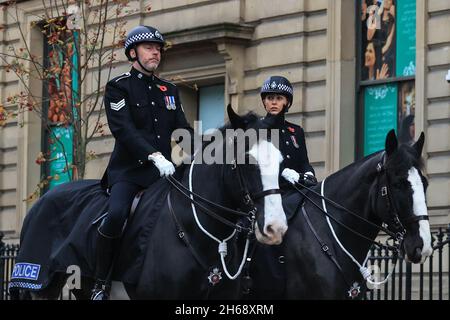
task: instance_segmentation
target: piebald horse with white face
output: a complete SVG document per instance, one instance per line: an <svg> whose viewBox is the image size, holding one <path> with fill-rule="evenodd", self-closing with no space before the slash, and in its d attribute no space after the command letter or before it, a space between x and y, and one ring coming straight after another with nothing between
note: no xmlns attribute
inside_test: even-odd
<svg viewBox="0 0 450 320"><path fill-rule="evenodd" d="M369 249L380 230L397 239L398 247L405 255L406 260L415 263L423 263L432 253L432 243L425 196L428 181L421 172L422 164L421 156L424 140L423 132L415 145L398 144L394 129L387 134L384 150L368 156L334 173L310 190L300 189L282 196L285 207L298 208L292 212L287 211L289 229L281 246L273 247L257 246L250 269L253 286L250 290L250 297L256 299L333 299L362 298L365 288L365 281L370 274L366 265ZM299 203L301 198L305 199L303 206L289 205ZM272 266L271 272L266 268ZM373 278L369 277L373 284Z"/></svg>

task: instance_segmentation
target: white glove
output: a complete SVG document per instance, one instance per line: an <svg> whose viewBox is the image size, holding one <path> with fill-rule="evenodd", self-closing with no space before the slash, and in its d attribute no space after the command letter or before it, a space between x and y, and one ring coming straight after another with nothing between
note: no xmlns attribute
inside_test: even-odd
<svg viewBox="0 0 450 320"><path fill-rule="evenodd" d="M309 171L303 174L303 178L305 186L310 187L315 186L317 184L317 180L313 173Z"/></svg>
<svg viewBox="0 0 450 320"><path fill-rule="evenodd" d="M171 175L175 172L175 168L173 164L169 161L161 154L151 154L148 156L148 160L152 161L159 171L160 172L160 176L164 176L166 177Z"/></svg>
<svg viewBox="0 0 450 320"><path fill-rule="evenodd" d="M304 175L306 176L307 175L311 177L314 177L314 174L312 172L308 171L309 172L305 172Z"/></svg>
<svg viewBox="0 0 450 320"><path fill-rule="evenodd" d="M285 168L282 172L282 174L281 174L283 178L292 184L294 184L298 182L300 177L299 173L293 169Z"/></svg>

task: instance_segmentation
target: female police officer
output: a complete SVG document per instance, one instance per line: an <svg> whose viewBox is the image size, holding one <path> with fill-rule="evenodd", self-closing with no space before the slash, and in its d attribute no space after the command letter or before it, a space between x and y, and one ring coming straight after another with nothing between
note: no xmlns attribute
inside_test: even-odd
<svg viewBox="0 0 450 320"><path fill-rule="evenodd" d="M308 185L314 185L317 181L314 175L314 170L309 162L305 141L305 137L303 129L299 126L284 120L284 114L288 111L292 104L293 100L293 88L291 84L285 77L279 76L271 76L264 82L260 92L264 107L268 114L275 115L283 113L283 121L280 126L280 136L279 147L284 159L281 165L281 174L284 179L293 184L298 183L301 176L303 179L302 183Z"/></svg>
<svg viewBox="0 0 450 320"><path fill-rule="evenodd" d="M121 236L133 199L137 192L149 186L162 176L173 175L175 168L171 161L171 134L175 129L184 128L193 132L185 117L176 86L155 76L154 72L157 68L161 59L161 52L165 43L164 38L158 30L149 26L137 26L130 31L125 42L125 53L129 61L133 62L131 71L115 78L108 82L105 89L104 103L109 127L115 139L115 146L102 182L109 187L110 195L108 214L99 227L96 246L96 282L92 296L92 300L103 300L108 298L108 288L107 277L112 264L115 240Z"/></svg>
<svg viewBox="0 0 450 320"><path fill-rule="evenodd" d="M293 88L291 84L286 78L279 76L270 76L263 84L260 91L262 101L267 114L274 115L282 113L283 117L279 126L279 148L284 158L280 169L281 175L284 179L280 179L280 186L283 190L283 206L288 217L294 214L302 200L301 195L288 186L299 182L307 186L315 185L317 181L314 175L314 170L309 162L305 141L304 131L301 127L285 120L284 116L291 106L293 101ZM249 277L255 281L243 281L243 291L249 294L246 298L253 299L283 299L285 290L286 278L284 266L285 259L284 244L272 246L263 246L256 243L249 270Z"/></svg>

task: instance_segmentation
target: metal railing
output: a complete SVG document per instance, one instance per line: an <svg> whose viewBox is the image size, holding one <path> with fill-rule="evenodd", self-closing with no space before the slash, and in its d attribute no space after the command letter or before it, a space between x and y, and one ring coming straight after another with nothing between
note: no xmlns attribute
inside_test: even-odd
<svg viewBox="0 0 450 320"><path fill-rule="evenodd" d="M449 300L450 280L449 274L450 258L450 225L445 229L441 228L432 234L433 240L433 254L424 264L414 265L405 261L403 258L398 258L397 263L389 280L380 289L367 290L365 299L370 300ZM391 270L393 266L394 257L390 251L380 248L376 249L372 248L369 260L369 265L376 265L378 270L380 271L379 278L384 279Z"/></svg>
<svg viewBox="0 0 450 320"><path fill-rule="evenodd" d="M449 275L450 259L450 225L445 229L440 228L437 232L433 232L433 254L424 264L418 265L413 265L399 258L390 278L380 289L367 290L365 299L370 300L450 300L450 279ZM19 248L19 245L6 244L2 241L3 235L0 231L0 300L7 300L10 298L8 290L11 275ZM380 279L383 279L391 271L393 259L392 252L384 249L376 249L372 248L369 260L369 266L378 266ZM62 292L59 299L74 299L72 292Z"/></svg>
<svg viewBox="0 0 450 320"><path fill-rule="evenodd" d="M2 241L4 234L0 231L0 300L5 300L9 299L8 285L9 285L11 275L19 248L19 245L14 245L6 244Z"/></svg>

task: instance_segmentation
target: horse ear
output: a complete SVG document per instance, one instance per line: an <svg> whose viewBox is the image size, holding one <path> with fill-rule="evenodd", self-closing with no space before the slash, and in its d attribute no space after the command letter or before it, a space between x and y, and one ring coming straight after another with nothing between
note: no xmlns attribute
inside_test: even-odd
<svg viewBox="0 0 450 320"><path fill-rule="evenodd" d="M394 129L391 129L387 135L385 145L385 149L388 156L389 156L397 149L398 145L398 141Z"/></svg>
<svg viewBox="0 0 450 320"><path fill-rule="evenodd" d="M230 104L228 104L227 109L227 113L231 124L234 130L235 129L244 129L245 127L245 123L241 117L236 113L234 111Z"/></svg>
<svg viewBox="0 0 450 320"><path fill-rule="evenodd" d="M425 135L424 137L424 132L421 132L419 139L414 143L413 147L416 151L419 158L420 157L422 153L424 143Z"/></svg>

